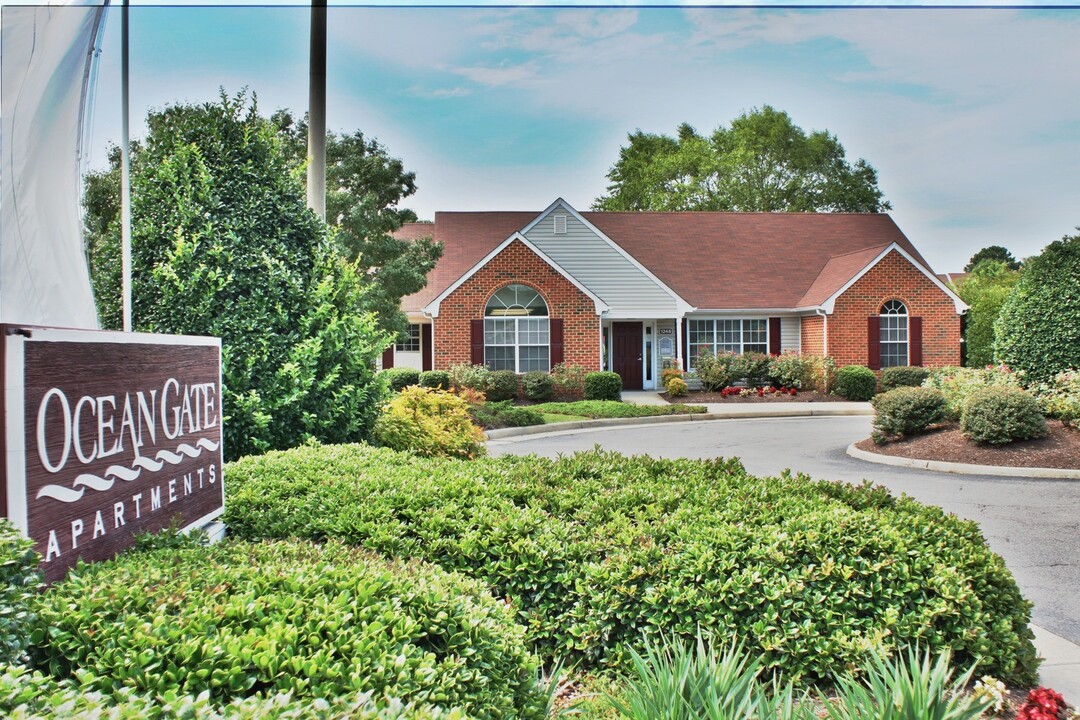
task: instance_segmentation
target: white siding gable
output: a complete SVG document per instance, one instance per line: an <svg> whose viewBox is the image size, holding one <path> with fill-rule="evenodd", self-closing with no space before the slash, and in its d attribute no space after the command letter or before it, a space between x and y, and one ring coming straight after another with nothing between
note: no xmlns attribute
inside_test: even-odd
<svg viewBox="0 0 1080 720"><path fill-rule="evenodd" d="M630 259L578 218L573 209L558 202L523 232L525 236L557 264L611 307L605 318L663 318L680 317L682 313L673 294L643 271ZM555 234L555 215L565 215L566 233Z"/></svg>

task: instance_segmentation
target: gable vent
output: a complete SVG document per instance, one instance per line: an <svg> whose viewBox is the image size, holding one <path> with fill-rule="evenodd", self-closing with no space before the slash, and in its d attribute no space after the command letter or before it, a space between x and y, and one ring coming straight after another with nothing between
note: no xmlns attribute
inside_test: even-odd
<svg viewBox="0 0 1080 720"><path fill-rule="evenodd" d="M553 233L560 235L565 235L567 231L567 215L553 215L554 226Z"/></svg>

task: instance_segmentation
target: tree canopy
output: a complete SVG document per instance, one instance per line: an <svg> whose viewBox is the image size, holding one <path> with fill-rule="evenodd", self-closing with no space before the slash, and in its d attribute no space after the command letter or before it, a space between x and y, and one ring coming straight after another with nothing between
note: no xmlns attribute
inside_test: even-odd
<svg viewBox="0 0 1080 720"><path fill-rule="evenodd" d="M620 148L619 158L608 174L608 192L593 203L595 210L624 211L631 210L676 211L684 210L826 212L881 212L892 208L879 189L876 170L863 159L848 163L842 143L828 131L803 132L785 112L766 106L738 116L728 128L721 126L706 138L685 122L678 129L677 138L638 131L628 135L629 145Z"/></svg>
<svg viewBox="0 0 1080 720"><path fill-rule="evenodd" d="M340 259L322 222L306 208L305 195L275 127L258 116L256 103L243 93L231 98L223 93L218 103L179 105L149 113L149 137L132 162L132 202L133 318L136 329L153 332L221 336L226 457L294 446L310 438L331 442L365 439L372 427L382 393L374 375L374 360L391 338L378 329L374 315L365 311L364 283L355 266ZM118 246L119 226L114 220L102 234L101 248ZM103 201L97 210L105 215L112 207ZM93 261L98 265L110 256L106 253ZM106 184L99 176L88 185Z"/></svg>
<svg viewBox="0 0 1080 720"><path fill-rule="evenodd" d="M968 367L981 367L994 363L994 326L1002 305L1019 279L1019 272L1000 260L984 259L976 263L971 273L957 286L957 293L970 307L966 317L964 336L966 352L965 362Z"/></svg>
<svg viewBox="0 0 1080 720"><path fill-rule="evenodd" d="M982 249L975 253L971 258L969 262L964 268L964 272L971 272L981 263L985 261L994 261L1002 263L1010 270L1016 271L1020 269L1020 264L1008 249L1002 246L997 245L993 245Z"/></svg>
<svg viewBox="0 0 1080 720"><path fill-rule="evenodd" d="M366 296L367 307L375 312L382 328L399 336L407 330L407 319L400 309L400 299L425 287L427 275L441 256L442 248L429 237L407 242L391 237L404 223L416 221L418 217L411 209L398 207L402 201L416 192L415 173L406 171L401 160L391 157L383 145L357 131L348 136L328 131L326 141L326 220L333 230L336 244L343 256L357 263L371 289ZM305 120L295 121L288 111L279 111L270 120L281 133L294 168L302 168L306 162L307 124ZM300 174L301 182L306 183L306 174Z"/></svg>
<svg viewBox="0 0 1080 720"><path fill-rule="evenodd" d="M1080 232L1048 245L1040 255L1025 262L1019 280L1002 306L995 327L995 358L1016 370L1024 371L1029 382L1050 381L1056 374L1080 367Z"/></svg>

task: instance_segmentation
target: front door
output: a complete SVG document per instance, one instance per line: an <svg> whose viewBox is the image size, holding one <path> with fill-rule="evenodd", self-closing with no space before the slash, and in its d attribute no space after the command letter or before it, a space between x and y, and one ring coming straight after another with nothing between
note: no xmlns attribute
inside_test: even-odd
<svg viewBox="0 0 1080 720"><path fill-rule="evenodd" d="M638 322L612 322L612 366L614 371L621 376L624 390L641 390L643 386L642 361L642 349L643 343L642 324Z"/></svg>

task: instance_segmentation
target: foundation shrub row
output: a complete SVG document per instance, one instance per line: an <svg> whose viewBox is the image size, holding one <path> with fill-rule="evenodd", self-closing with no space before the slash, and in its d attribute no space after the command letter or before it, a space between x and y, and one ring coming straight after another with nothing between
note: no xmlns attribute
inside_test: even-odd
<svg viewBox="0 0 1080 720"><path fill-rule="evenodd" d="M31 665L49 675L9 670L0 681L0 707L9 717L20 704L43 716L64 715L51 705L69 704L71 717L85 717L100 696L103 702L130 702L128 717L157 715L170 698L193 696L181 702L221 707L246 698L234 716L319 717L302 711L324 708L324 717L363 717L430 717L412 710L419 704L458 709L461 717L545 718L547 702L537 685L538 660L527 650L527 640L510 607L490 596L478 582L422 563L388 560L330 539L320 544L301 541L251 543L227 541L214 546L130 553L114 561L81 567L41 596L29 646ZM90 698L78 699L57 691L65 687Z"/></svg>
<svg viewBox="0 0 1080 720"><path fill-rule="evenodd" d="M593 452L553 461L535 457L483 459L472 462L419 458L364 446L325 446L246 458L230 466L225 520L236 535L252 540L287 538L333 539L388 556L419 559L474 577L510 605L537 650L548 662L560 657L585 669L627 669L629 647L641 651L643 636L690 637L703 627L721 637L739 636L766 667L798 683L824 682L865 661L871 649L913 645L936 652L950 647L959 666L979 662L979 670L1020 685L1033 682L1037 663L1028 625L1031 611L1001 559L989 551L976 525L877 488L817 482L803 476L764 479L748 476L736 460L660 460Z"/></svg>

